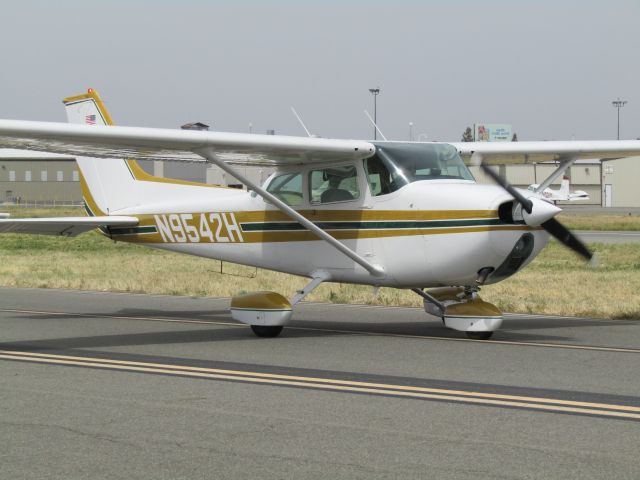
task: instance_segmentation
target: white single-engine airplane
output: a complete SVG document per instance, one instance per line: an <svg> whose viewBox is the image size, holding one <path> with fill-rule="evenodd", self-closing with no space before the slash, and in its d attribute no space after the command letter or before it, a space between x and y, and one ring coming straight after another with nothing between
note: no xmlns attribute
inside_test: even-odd
<svg viewBox="0 0 640 480"><path fill-rule="evenodd" d="M512 188L486 164L560 160L564 169L577 158L620 157L640 153L640 141L469 143L430 143L376 142L111 126L111 119L95 90L63 100L70 124L0 120L0 147L28 149L76 155L88 217L24 219L0 219L0 231L72 236L96 228L113 239L309 277L310 282L289 300L276 292L261 292L235 296L230 303L234 319L250 325L257 336L276 337L292 316L292 307L320 284L327 281L411 289L424 299L426 311L441 318L446 327L465 332L473 339L486 339L502 324L502 313L494 306L481 300L477 293L482 285L499 282L516 273L540 253L551 235L589 260L590 251L553 217L561 210L542 199L538 193ZM137 164L136 159L211 162L246 185L248 191L150 176ZM267 165L276 167L276 171L261 187L244 176L234 165ZM477 184L462 159L480 162L500 186Z"/></svg>
<svg viewBox="0 0 640 480"><path fill-rule="evenodd" d="M560 188L556 190L548 187L541 189L539 184L535 184L529 185L528 190L531 190L542 195L543 198L555 204L558 201L568 201L589 200L590 198L587 192L581 190L577 190L573 192L570 191L570 181L567 176L563 176Z"/></svg>

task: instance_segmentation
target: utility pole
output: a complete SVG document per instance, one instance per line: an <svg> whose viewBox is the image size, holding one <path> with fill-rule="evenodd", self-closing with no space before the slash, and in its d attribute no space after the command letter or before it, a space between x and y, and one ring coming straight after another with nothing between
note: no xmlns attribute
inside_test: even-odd
<svg viewBox="0 0 640 480"><path fill-rule="evenodd" d="M374 123L377 127L377 96L378 96L380 92L380 88L379 87L374 89L372 88L368 89L373 96L374 100ZM374 125L374 140L377 139L377 129Z"/></svg>
<svg viewBox="0 0 640 480"><path fill-rule="evenodd" d="M621 100L618 96L618 99L612 102L612 104L616 109L617 107L617 138L619 141L620 137L620 109L626 105L627 101L625 100Z"/></svg>

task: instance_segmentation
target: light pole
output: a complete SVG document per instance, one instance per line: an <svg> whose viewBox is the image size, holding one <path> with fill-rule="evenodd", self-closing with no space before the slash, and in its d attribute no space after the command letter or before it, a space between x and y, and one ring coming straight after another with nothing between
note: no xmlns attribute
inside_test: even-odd
<svg viewBox="0 0 640 480"><path fill-rule="evenodd" d="M374 140L377 139L377 96L378 96L380 92L380 88L376 88L374 89L370 88L369 90L373 96L374 100Z"/></svg>
<svg viewBox="0 0 640 480"><path fill-rule="evenodd" d="M627 101L625 100L621 100L618 96L618 99L612 102L612 104L616 109L617 107L617 138L619 141L620 137L620 109L626 105Z"/></svg>
<svg viewBox="0 0 640 480"><path fill-rule="evenodd" d="M413 122L409 122L409 141L413 141Z"/></svg>

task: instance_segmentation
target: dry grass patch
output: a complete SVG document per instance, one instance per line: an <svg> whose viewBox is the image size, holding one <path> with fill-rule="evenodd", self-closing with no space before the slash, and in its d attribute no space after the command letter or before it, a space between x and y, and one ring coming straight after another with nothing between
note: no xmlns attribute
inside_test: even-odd
<svg viewBox="0 0 640 480"><path fill-rule="evenodd" d="M27 287L60 288L164 294L174 295L226 297L249 291L272 290L290 296L307 283L308 279L259 269L254 279L247 277L256 272L253 268L224 264L224 274L220 274L220 262L111 241L93 232L71 239L22 235L3 235L0 239L0 285ZM534 262L519 274L501 283L483 288L482 296L505 311L512 312L606 317L613 318L640 318L640 245L594 245L600 259L600 266L593 270L572 253L553 241ZM371 287L334 284L323 284L307 298L314 301L386 305L421 306L421 299L410 291L382 288L375 296Z"/></svg>
<svg viewBox="0 0 640 480"><path fill-rule="evenodd" d="M19 218L42 217L73 216L86 216L84 208L71 206L61 207L34 207L12 206L0 206L0 212L10 213L12 217Z"/></svg>
<svg viewBox="0 0 640 480"><path fill-rule="evenodd" d="M557 216L557 219L563 223L568 228L574 230L616 231L640 231L640 216L636 215L610 214L589 214L571 213L563 212Z"/></svg>
<svg viewBox="0 0 640 480"><path fill-rule="evenodd" d="M217 296L226 297L249 291L274 290L289 296L306 284L306 278L224 263L222 275L220 262L110 241L94 232L71 239L24 235L3 235L0 239L0 284L7 286L80 289L199 296ZM594 245L600 260L600 267L593 269L553 241L536 260L522 272L503 282L483 288L482 297L508 312L590 316L617 318L640 318L640 245ZM421 299L409 291L383 288L375 295L371 287L334 284L323 284L307 298L314 301L387 305L421 306ZM562 215L561 221L575 229L630 230L640 229L640 217L619 215ZM2 209L16 217L85 215L81 207L37 208L10 207Z"/></svg>
<svg viewBox="0 0 640 480"><path fill-rule="evenodd" d="M632 244L605 245L601 244L592 245L599 261L598 267L592 268L582 261L574 254L553 241L534 262L520 273L504 282L483 288L483 297L487 300L493 302L505 311L527 313L542 313L577 316L590 316L614 318L640 318L640 245Z"/></svg>

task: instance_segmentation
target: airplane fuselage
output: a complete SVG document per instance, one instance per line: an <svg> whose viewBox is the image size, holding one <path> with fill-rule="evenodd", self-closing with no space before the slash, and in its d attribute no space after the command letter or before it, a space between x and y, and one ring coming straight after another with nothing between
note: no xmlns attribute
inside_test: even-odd
<svg viewBox="0 0 640 480"><path fill-rule="evenodd" d="M141 221L138 227L123 229L111 229L110 234L116 240L133 242L153 247L305 276L320 269L328 272L334 281L397 287L431 287L447 285L474 285L480 270L487 267L497 269L506 262L523 235L533 236L533 245L527 258L517 266L517 270L527 264L542 250L549 238L545 231L519 223L506 223L499 218L498 206L511 199L499 187L480 185L464 180L431 180L412 183L384 197L371 196L363 184L363 194L357 201L321 205L304 204L295 209L373 264L382 267L385 276L375 277L341 253L255 194L229 189L210 189L196 200L151 205L123 210L116 214L137 216ZM488 278L488 284L514 274L515 270L500 278Z"/></svg>

